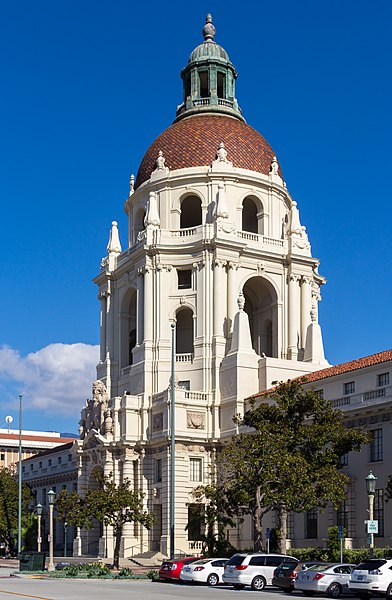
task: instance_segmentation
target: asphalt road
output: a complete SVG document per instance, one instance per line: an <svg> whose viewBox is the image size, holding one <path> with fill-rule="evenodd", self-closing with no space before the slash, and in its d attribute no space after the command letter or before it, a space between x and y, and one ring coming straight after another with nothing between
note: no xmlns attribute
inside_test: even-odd
<svg viewBox="0 0 392 600"><path fill-rule="evenodd" d="M208 600L212 599L223 600L241 600L241 598L269 600L283 600L286 594L273 588L267 589L260 592L255 592L248 588L238 591L226 586L220 586L216 588L210 588L203 586L182 585L145 581L78 580L60 580L0 577L0 600L119 600L152 600L157 599L168 600L180 598L188 600ZM292 593L290 598L295 599L304 598L302 594Z"/></svg>

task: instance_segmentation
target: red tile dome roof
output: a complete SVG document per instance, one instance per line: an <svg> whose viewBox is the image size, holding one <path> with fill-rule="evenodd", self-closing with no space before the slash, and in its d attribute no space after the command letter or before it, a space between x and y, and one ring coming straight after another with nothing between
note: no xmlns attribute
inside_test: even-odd
<svg viewBox="0 0 392 600"><path fill-rule="evenodd" d="M266 140L256 130L237 118L224 115L217 115L205 114L191 116L175 122L157 137L145 154L140 165L135 184L136 188L149 179L154 168L158 153L161 150L165 159L165 165L171 170L201 166L209 166L215 159L219 144L223 141L227 154L227 160L231 161L234 167L246 169L268 175L274 152Z"/></svg>

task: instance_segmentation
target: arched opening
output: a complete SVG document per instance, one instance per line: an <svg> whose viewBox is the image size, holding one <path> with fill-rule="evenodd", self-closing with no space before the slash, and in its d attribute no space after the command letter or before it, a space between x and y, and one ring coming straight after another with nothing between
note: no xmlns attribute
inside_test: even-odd
<svg viewBox="0 0 392 600"><path fill-rule="evenodd" d="M243 200L242 209L242 231L258 234L264 234L263 225L263 209L261 203L255 199L251 197L247 197Z"/></svg>
<svg viewBox="0 0 392 600"><path fill-rule="evenodd" d="M124 298L122 305L121 317L120 321L121 325L120 338L121 350L120 354L121 366L123 368L133 364L133 349L136 347L137 337L136 333L137 329L137 316L136 289L130 288Z"/></svg>
<svg viewBox="0 0 392 600"><path fill-rule="evenodd" d="M246 282L243 289L243 293L245 297L245 311L248 315L251 333L252 345L257 354L272 357L277 357L277 333L276 329L277 317L276 295L274 289L267 281L260 277L253 277Z"/></svg>
<svg viewBox="0 0 392 600"><path fill-rule="evenodd" d="M181 204L180 227L182 229L194 227L202 224L202 217L201 200L196 196L188 196L182 200Z"/></svg>
<svg viewBox="0 0 392 600"><path fill-rule="evenodd" d="M176 354L193 354L194 350L194 342L193 319L193 313L191 309L186 307L179 310L176 315L177 324L176 325Z"/></svg>
<svg viewBox="0 0 392 600"><path fill-rule="evenodd" d="M136 212L134 220L134 243L136 243L137 239L139 233L145 229L144 221L145 217L145 211L143 208L139 208Z"/></svg>

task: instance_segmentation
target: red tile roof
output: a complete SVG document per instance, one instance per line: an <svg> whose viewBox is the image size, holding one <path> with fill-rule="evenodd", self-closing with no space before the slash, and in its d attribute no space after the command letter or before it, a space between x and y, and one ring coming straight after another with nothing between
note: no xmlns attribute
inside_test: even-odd
<svg viewBox="0 0 392 600"><path fill-rule="evenodd" d="M242 121L230 116L208 114L210 115L196 115L186 118L174 123L162 133L158 137L150 146L141 162L135 184L136 188L149 179L153 170L160 150L163 152L166 167L172 170L200 166L209 166L216 158L216 153L222 141L228 154L226 159L231 161L235 167L252 170L268 176L274 152L266 140L254 129Z"/></svg>
<svg viewBox="0 0 392 600"><path fill-rule="evenodd" d="M36 435L22 435L22 442L25 446L27 442L42 442L55 443L59 445L70 442L75 440L75 438L70 438L52 437ZM4 440L19 441L19 434L9 434L5 432L0 432L0 438Z"/></svg>

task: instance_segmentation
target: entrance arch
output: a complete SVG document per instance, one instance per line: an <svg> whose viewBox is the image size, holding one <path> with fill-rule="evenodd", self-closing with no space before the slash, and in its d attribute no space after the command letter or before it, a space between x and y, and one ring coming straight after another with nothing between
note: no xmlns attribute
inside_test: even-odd
<svg viewBox="0 0 392 600"><path fill-rule="evenodd" d="M245 299L245 305L244 309L248 316L249 320L252 343L253 348L258 355L265 355L271 357L278 357L277 345L277 298L276 293L272 285L266 280L261 277L252 277L243 285L243 292Z"/></svg>

